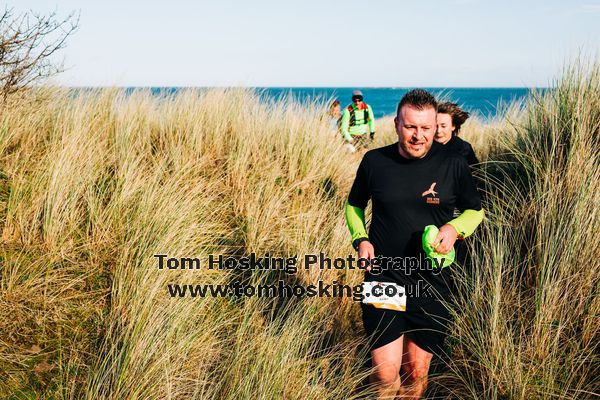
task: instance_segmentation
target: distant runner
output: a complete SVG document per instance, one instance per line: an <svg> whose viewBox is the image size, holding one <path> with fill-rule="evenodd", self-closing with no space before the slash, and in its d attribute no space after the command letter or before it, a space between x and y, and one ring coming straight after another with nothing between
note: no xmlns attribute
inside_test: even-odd
<svg viewBox="0 0 600 400"><path fill-rule="evenodd" d="M330 105L327 115L331 129L338 134L339 130L341 117L341 105L338 100L334 100Z"/></svg>
<svg viewBox="0 0 600 400"><path fill-rule="evenodd" d="M357 147L367 147L369 141L373 140L375 133L375 124L373 112L370 106L363 101L363 95L361 91L355 90L352 94L352 103L343 110L340 125L341 131L345 139L349 144L348 148L351 152L355 151Z"/></svg>
<svg viewBox="0 0 600 400"><path fill-rule="evenodd" d="M430 362L434 353L440 353L447 330L450 313L439 299L450 300L450 280L453 268L449 266L436 267L430 260L424 261L423 245L427 243L428 253L434 251L451 257L450 253L457 238L471 235L484 217L480 199L465 159L445 146L435 143L437 102L431 94L423 90L414 90L407 93L399 103L395 120L398 143L368 151L361 161L346 204L346 219L358 257L370 259L372 263L364 278L364 299L361 304L363 324L370 340L372 363L375 371L370 379L378 388L381 397L399 395L421 398L426 388ZM372 203L372 218L368 236L366 230L364 212L370 199ZM390 296L377 297L369 294L382 292L383 287ZM463 211L460 217L453 219L453 211L455 207ZM436 236L432 244L427 241L432 233ZM427 235L423 236L425 227L430 225ZM396 290L400 295L391 296Z"/></svg>

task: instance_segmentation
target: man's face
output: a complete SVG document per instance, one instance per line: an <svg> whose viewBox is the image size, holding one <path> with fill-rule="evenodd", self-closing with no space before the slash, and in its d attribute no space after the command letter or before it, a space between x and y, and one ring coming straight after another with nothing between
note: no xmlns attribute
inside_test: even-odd
<svg viewBox="0 0 600 400"><path fill-rule="evenodd" d="M360 107L362 103L362 98L358 97L356 97L352 99L353 103L355 107Z"/></svg>
<svg viewBox="0 0 600 400"><path fill-rule="evenodd" d="M399 142L401 155L410 159L416 159L424 157L430 150L436 130L436 112L433 107L429 107L419 110L407 104L401 108L399 115L394 119Z"/></svg>
<svg viewBox="0 0 600 400"><path fill-rule="evenodd" d="M437 113L437 131L434 138L436 141L442 144L446 144L452 137L452 133L455 127L452 122L452 118L450 114L444 113Z"/></svg>

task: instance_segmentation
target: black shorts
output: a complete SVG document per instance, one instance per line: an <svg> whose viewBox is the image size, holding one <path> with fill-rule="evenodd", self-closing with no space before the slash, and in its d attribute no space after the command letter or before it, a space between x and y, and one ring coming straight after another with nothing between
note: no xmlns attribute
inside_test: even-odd
<svg viewBox="0 0 600 400"><path fill-rule="evenodd" d="M369 339L370 350L376 349L394 341L405 334L421 348L433 354L441 354L444 350L444 340L447 334L451 316L447 307L437 301L433 301L417 311L404 312L377 308L361 302L363 324Z"/></svg>

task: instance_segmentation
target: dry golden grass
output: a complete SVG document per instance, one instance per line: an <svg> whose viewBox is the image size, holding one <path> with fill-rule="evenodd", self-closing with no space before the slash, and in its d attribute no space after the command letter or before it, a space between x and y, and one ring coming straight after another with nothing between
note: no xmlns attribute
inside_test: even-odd
<svg viewBox="0 0 600 400"><path fill-rule="evenodd" d="M10 191L4 200L3 226L2 313L6 316L2 331L2 395L44 393L60 398L189 398L240 398L256 393L285 398L338 398L348 396L361 379L355 322L347 319L352 301L299 301L280 306L277 313L267 318L270 306L265 300L232 301L225 299L170 299L166 283L220 283L232 279L232 273L213 271L158 271L154 254L203 257L210 253L304 254L318 249L332 255L343 255L349 251L341 208L347 183L352 178L355 160L346 156L325 125L318 122L318 108L299 114L292 105L258 103L253 92L238 90L201 92L187 91L163 100L146 93L127 95L115 89L81 94L74 98L64 91L54 90L7 106L4 112L4 128L1 142L3 171ZM346 277L343 272L306 272L301 269L296 279L306 283ZM39 365L48 365L45 375L35 372ZM254 281L275 278L254 273ZM31 330L19 335L31 323ZM358 283L359 276L347 278Z"/></svg>

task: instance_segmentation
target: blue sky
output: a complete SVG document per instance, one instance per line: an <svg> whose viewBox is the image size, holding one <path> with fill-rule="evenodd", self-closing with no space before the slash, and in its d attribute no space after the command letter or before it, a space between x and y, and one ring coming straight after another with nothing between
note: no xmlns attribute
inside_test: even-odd
<svg viewBox="0 0 600 400"><path fill-rule="evenodd" d="M526 1L443 0L431 1L388 0L339 1L315 0L290 1L242 0L196 1L175 0L167 1L8 0L7 6L19 11L30 9L40 12L57 11L61 16L77 9L80 13L80 27L62 53L68 70L56 78L57 83L73 86L388 86L396 87L419 86L465 87L474 86L545 86L558 74L565 60L573 58L581 48L596 57L600 52L600 0L546 1Z"/></svg>

